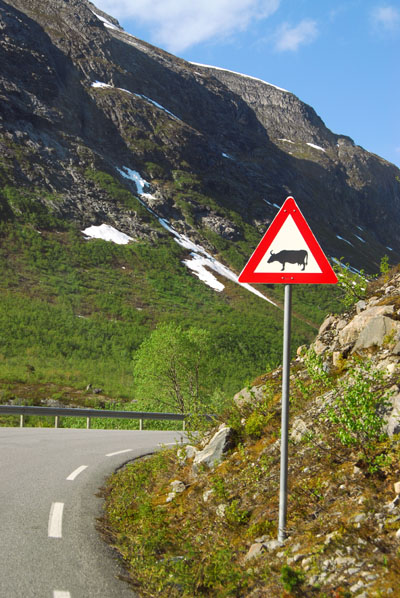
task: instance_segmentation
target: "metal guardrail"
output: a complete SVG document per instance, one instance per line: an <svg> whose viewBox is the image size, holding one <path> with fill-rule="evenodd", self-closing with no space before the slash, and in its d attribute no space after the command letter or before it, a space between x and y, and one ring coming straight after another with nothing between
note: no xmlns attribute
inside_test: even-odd
<svg viewBox="0 0 400 598"><path fill-rule="evenodd" d="M139 419L139 430L143 430L143 420L174 420L183 422L183 431L185 428L185 419L189 416L184 414L147 412L123 411L76 408L40 407L32 406L0 405L0 415L16 414L20 416L20 427L23 427L25 422L25 416L33 415L38 416L55 416L55 428L59 428L59 417L84 417L87 421L86 428L90 430L90 422L91 418L110 418ZM211 416L205 415L205 419L211 419Z"/></svg>

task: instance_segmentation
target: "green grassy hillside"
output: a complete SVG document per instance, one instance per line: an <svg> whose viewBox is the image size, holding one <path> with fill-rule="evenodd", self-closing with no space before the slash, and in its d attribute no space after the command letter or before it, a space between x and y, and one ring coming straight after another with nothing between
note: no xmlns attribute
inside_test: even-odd
<svg viewBox="0 0 400 598"><path fill-rule="evenodd" d="M1 396L3 401L22 395L26 399L48 398L48 383L54 384L52 394L73 400L74 389L83 389L89 384L102 388L107 397L133 399L132 358L135 351L159 321L176 321L184 326L195 325L210 331L215 349L210 371L218 372L218 377L205 381L211 392L217 389L230 395L267 367L279 364L281 357L281 311L235 284L227 282L225 292L217 293L195 278L180 262L188 254L169 237L154 244L138 242L123 246L100 240L85 240L81 232L70 226L57 224L57 228L36 228L34 224L7 222L1 226L0 258L0 366ZM299 314L304 313L317 324L334 294L331 289L298 288L294 308ZM294 318L293 348L310 338L316 331L302 320Z"/></svg>

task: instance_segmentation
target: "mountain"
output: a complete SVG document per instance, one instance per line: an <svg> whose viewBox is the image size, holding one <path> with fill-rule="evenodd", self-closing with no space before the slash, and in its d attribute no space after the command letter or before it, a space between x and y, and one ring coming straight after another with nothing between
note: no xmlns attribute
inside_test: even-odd
<svg viewBox="0 0 400 598"><path fill-rule="evenodd" d="M103 387L107 395L132 397L131 355L158 322L168 319L213 330L221 387L232 389L280 358L281 288L257 288L238 285L236 278L287 195L293 194L327 255L350 262L354 267L376 272L385 253L392 264L400 260L400 242L397 227L400 217L400 171L395 166L355 145L351 139L331 133L312 109L289 92L253 78L204 65L191 64L124 32L116 20L85 0L0 0L0 233L0 278L2 349L0 377L5 383L4 398L26 391L28 382L32 384L25 400L37 400L44 383L61 385L45 391L70 397L73 385ZM298 286L294 299L294 333L298 343L308 340L328 309L339 309L335 289Z"/></svg>
<svg viewBox="0 0 400 598"><path fill-rule="evenodd" d="M136 238L153 238L161 233L152 218L142 211L132 218L131 207L112 200L93 172L104 171L137 195L137 186L120 172L126 167L139 173L150 185L149 205L159 216L170 219L178 231L204 243L211 250L231 255L225 259L239 269L287 195L293 194L328 255L339 258L343 256L355 266L375 270L382 255L388 253L393 263L400 260L400 242L397 229L400 213L400 171L395 166L355 145L350 138L330 132L314 111L291 93L254 78L211 67L188 63L123 31L117 21L84 0L55 1L16 0L0 3L3 33L1 47L2 182L34 189L40 202L58 216L76 221L82 227L105 222ZM2 213L11 215L14 208L3 201Z"/></svg>

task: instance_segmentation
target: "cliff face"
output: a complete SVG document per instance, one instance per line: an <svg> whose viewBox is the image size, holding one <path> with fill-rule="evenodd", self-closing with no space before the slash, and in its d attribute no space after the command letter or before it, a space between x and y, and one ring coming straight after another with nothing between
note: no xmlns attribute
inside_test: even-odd
<svg viewBox="0 0 400 598"><path fill-rule="evenodd" d="M209 67L188 63L123 32L117 21L84 0L15 0L8 2L0 1L0 56L2 67L0 78L0 186L13 186L34 192L36 199L57 215L74 220L81 227L106 222L135 237L154 238L160 234L150 216L131 213L96 181L93 172L106 172L137 195L137 185L120 174L124 166L135 171L151 184L151 206L156 213L173 221L176 228L203 243L210 249L234 253L235 268L243 264L287 195L293 194L328 256L345 257L355 266L375 270L385 252L393 263L400 260L400 242L396 225L400 218L400 171L393 165L355 145L348 137L336 135L327 129L313 109L288 92L252 78ZM2 197L2 213L12 219L14 207ZM57 201L49 202L49 194L57 194Z"/></svg>

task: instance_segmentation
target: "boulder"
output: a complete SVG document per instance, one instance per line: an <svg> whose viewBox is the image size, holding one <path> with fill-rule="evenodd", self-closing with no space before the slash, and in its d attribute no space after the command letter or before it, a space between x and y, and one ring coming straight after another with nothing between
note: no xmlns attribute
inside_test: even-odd
<svg viewBox="0 0 400 598"><path fill-rule="evenodd" d="M333 315L329 315L323 322L320 327L319 330L318 335L322 335L325 331L329 330L335 322L337 320L336 319Z"/></svg>
<svg viewBox="0 0 400 598"><path fill-rule="evenodd" d="M187 458L191 459L195 457L199 451L193 446L191 445L186 445L185 448L185 454Z"/></svg>
<svg viewBox="0 0 400 598"><path fill-rule="evenodd" d="M253 403L262 400L264 393L264 385L259 386L254 386L250 388L246 387L234 395L234 403L240 407L248 403Z"/></svg>
<svg viewBox="0 0 400 598"><path fill-rule="evenodd" d="M254 542L256 543L252 544L244 559L245 562L252 559L257 557L265 551L265 546L261 543Z"/></svg>
<svg viewBox="0 0 400 598"><path fill-rule="evenodd" d="M355 305L357 314L358 314L365 310L367 306L366 301L364 300L359 300Z"/></svg>
<svg viewBox="0 0 400 598"><path fill-rule="evenodd" d="M382 346L385 337L395 330L400 329L400 323L384 315L378 315L369 320L363 328L360 333L353 348L353 351L369 348L373 346Z"/></svg>
<svg viewBox="0 0 400 598"><path fill-rule="evenodd" d="M180 493L184 491L186 487L184 483L182 481L178 480L175 480L171 482L172 492L179 493Z"/></svg>
<svg viewBox="0 0 400 598"><path fill-rule="evenodd" d="M300 418L296 418L293 423L290 435L291 441L292 439L295 443L299 443L306 436L309 431L304 421Z"/></svg>
<svg viewBox="0 0 400 598"><path fill-rule="evenodd" d="M357 340L361 332L367 325L369 321L379 316L385 316L393 314L394 308L393 304L386 306L377 306L367 309L354 317L338 334L339 341L342 346L350 344L354 344Z"/></svg>
<svg viewBox="0 0 400 598"><path fill-rule="evenodd" d="M330 348L329 347L329 346L323 342L318 338L317 338L313 344L313 346L314 350L317 355L321 355Z"/></svg>
<svg viewBox="0 0 400 598"><path fill-rule="evenodd" d="M201 465L205 465L211 469L213 469L222 459L223 454L232 446L232 429L222 424L219 429L214 435L204 448L195 455L193 463L193 469L196 473Z"/></svg>

